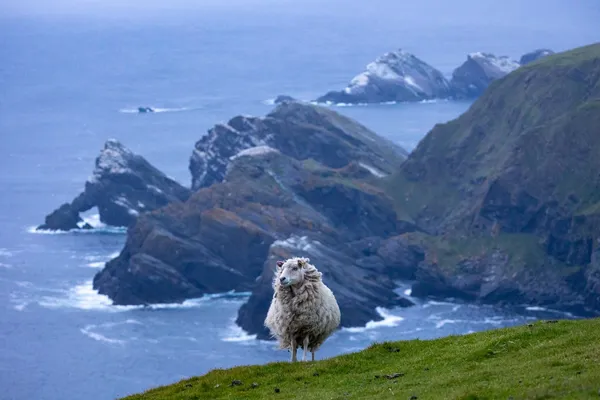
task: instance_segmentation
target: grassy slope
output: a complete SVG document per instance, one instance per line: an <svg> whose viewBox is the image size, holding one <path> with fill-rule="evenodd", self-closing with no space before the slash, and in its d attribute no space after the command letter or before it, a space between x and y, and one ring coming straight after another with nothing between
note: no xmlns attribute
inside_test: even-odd
<svg viewBox="0 0 600 400"><path fill-rule="evenodd" d="M600 398L600 319L576 321L537 322L532 325L488 331L462 336L453 336L430 341L417 340L377 344L363 351L313 363L273 363L262 366L245 366L224 370L214 370L203 376L194 378L126 398L130 400L237 399L397 399L410 399L412 395L422 399L494 399L521 398L542 399L558 398L579 399ZM385 376L396 373L404 375L391 379ZM232 380L241 380L241 385L231 386Z"/></svg>
<svg viewBox="0 0 600 400"><path fill-rule="evenodd" d="M593 173L600 165L598 154L600 143L597 128L600 118L600 42L541 59L517 70L500 80L493 82L483 95L460 117L447 123L436 125L419 144L398 173L388 179L387 190L398 203L399 207L415 217L421 213L431 218L430 225L435 228L441 220L448 220L451 215L468 220L483 193L477 194L481 186L471 182L479 180L493 181L497 177L503 176L542 200L552 197L561 202L570 194L578 195L582 214L600 209L597 187L598 179ZM476 192L471 199L465 193Z"/></svg>

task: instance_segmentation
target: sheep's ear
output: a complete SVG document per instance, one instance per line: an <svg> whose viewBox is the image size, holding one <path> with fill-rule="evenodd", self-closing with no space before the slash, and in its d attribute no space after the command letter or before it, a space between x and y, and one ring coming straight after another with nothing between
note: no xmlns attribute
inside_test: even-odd
<svg viewBox="0 0 600 400"><path fill-rule="evenodd" d="M297 261L298 267L302 268L304 265L304 263L302 259L298 259Z"/></svg>
<svg viewBox="0 0 600 400"><path fill-rule="evenodd" d="M277 261L277 263L276 263L278 268L281 268L283 266L284 262L282 261Z"/></svg>

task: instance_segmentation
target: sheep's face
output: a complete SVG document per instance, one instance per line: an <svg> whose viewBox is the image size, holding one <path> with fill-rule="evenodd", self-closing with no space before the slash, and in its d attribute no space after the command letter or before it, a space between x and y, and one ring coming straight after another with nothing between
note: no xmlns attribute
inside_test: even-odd
<svg viewBox="0 0 600 400"><path fill-rule="evenodd" d="M281 285L285 286L289 286L297 284L304 280L304 274L309 261L311 261L307 258L292 258L284 262L279 260L277 263L277 276Z"/></svg>

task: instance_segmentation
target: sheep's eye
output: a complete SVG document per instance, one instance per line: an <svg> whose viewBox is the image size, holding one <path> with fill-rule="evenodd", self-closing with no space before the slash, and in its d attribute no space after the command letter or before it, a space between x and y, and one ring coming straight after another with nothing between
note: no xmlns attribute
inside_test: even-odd
<svg viewBox="0 0 600 400"><path fill-rule="evenodd" d="M298 270L298 267L293 267L294 272L295 271Z"/></svg>

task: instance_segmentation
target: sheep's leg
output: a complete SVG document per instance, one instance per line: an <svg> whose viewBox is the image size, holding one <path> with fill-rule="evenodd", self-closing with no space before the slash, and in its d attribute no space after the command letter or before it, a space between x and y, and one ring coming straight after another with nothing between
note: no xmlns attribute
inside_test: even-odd
<svg viewBox="0 0 600 400"><path fill-rule="evenodd" d="M303 344L303 361L307 361L306 359L308 350L309 338L307 335L304 339Z"/></svg>
<svg viewBox="0 0 600 400"><path fill-rule="evenodd" d="M291 342L291 349L292 351L291 362L296 362L297 360L297 344L295 339L292 339Z"/></svg>

